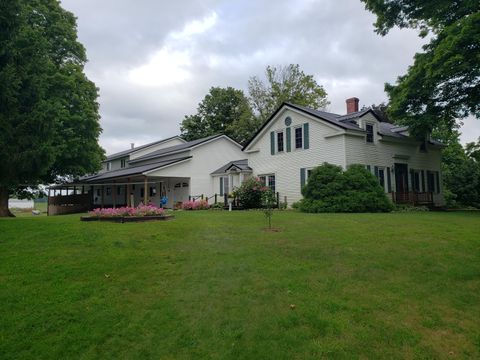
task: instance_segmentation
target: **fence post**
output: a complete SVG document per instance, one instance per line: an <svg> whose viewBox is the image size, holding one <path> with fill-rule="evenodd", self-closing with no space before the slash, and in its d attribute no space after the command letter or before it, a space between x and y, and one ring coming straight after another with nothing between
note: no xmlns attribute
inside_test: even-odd
<svg viewBox="0 0 480 360"><path fill-rule="evenodd" d="M224 205L226 206L228 201L227 198L227 194L224 194Z"/></svg>
<svg viewBox="0 0 480 360"><path fill-rule="evenodd" d="M191 200L191 196L190 194L188 198L189 200L190 202Z"/></svg>
<svg viewBox="0 0 480 360"><path fill-rule="evenodd" d="M280 207L280 203L279 198L280 200L279 193L278 191L276 194L277 208L279 209Z"/></svg>
<svg viewBox="0 0 480 360"><path fill-rule="evenodd" d="M204 200L204 194L201 194L201 199Z"/></svg>
<svg viewBox="0 0 480 360"><path fill-rule="evenodd" d="M215 201L214 199L216 205L217 203L217 193L215 193L214 197Z"/></svg>

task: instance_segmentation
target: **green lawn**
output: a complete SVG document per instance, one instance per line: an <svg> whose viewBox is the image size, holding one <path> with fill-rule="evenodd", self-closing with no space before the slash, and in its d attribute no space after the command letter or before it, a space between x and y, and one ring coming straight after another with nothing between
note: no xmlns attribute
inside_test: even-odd
<svg viewBox="0 0 480 360"><path fill-rule="evenodd" d="M79 216L33 217L0 220L0 359L202 359L293 359L344 358L349 359L480 358L480 213L304 214L291 211L275 213L273 220L280 232L261 231L265 224L262 212L177 212L175 221L129 224L79 222Z"/></svg>

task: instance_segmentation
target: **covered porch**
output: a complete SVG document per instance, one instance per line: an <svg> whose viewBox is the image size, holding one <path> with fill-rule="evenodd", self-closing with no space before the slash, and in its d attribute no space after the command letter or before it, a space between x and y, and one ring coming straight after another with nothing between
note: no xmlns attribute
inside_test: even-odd
<svg viewBox="0 0 480 360"><path fill-rule="evenodd" d="M156 176L151 172L186 160L189 158L176 158L150 164L124 168L83 177L74 183L57 185L49 189L49 203L51 207L50 215L83 212L96 208L119 207L127 206L136 207L142 204L151 204L158 207L173 208L177 205L188 200L190 195L191 179L187 177L165 176Z"/></svg>
<svg viewBox="0 0 480 360"><path fill-rule="evenodd" d="M190 178L184 177L162 177L138 176L131 178L120 178L101 183L92 184L93 193L92 202L93 207L98 207L102 208L107 207L119 207L123 206L136 207L142 204L151 204L158 207L173 208L178 204L189 200Z"/></svg>
<svg viewBox="0 0 480 360"><path fill-rule="evenodd" d="M410 165L405 161L394 162L393 171L394 186L391 194L393 202L399 204L408 204L416 206L433 206L441 203L441 191L440 172L419 168L420 166L415 167Z"/></svg>

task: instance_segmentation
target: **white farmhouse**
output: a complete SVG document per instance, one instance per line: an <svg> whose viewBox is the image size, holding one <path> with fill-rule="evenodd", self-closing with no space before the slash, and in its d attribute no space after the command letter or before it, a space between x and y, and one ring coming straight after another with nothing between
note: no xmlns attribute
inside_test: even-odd
<svg viewBox="0 0 480 360"><path fill-rule="evenodd" d="M408 129L381 121L372 110L358 110L358 98L347 99L347 115L340 115L287 103L278 108L243 148L237 143L225 135L217 135L188 142L177 136L127 150L108 156L98 174L82 178L78 183L69 185L70 191L75 186L75 194L82 190L84 199L88 199L89 207L135 206L142 202L151 202L157 205L164 201L166 207L171 207L188 200L200 197L223 202L223 197L241 184L249 175L258 177L275 192L282 201L286 200L289 205L301 199L301 188L307 181L311 169L325 162L338 165L345 168L352 164L362 164L378 178L380 184L394 202L405 202L417 204L443 205L441 174L440 169L442 144L430 139L417 141L408 136Z"/></svg>

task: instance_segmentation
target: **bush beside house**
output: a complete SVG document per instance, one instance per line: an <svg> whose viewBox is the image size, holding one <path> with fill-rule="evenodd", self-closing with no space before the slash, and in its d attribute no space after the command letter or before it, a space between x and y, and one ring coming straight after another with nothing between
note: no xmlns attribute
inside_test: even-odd
<svg viewBox="0 0 480 360"><path fill-rule="evenodd" d="M270 189L263 184L258 178L251 177L244 181L240 187L235 191L235 196L239 201L244 209L255 209L262 208L262 200L266 191L270 191Z"/></svg>
<svg viewBox="0 0 480 360"><path fill-rule="evenodd" d="M302 189L302 194L304 198L294 206L305 212L317 213L324 212L387 212L392 211L394 206L388 198L375 176L361 165L352 165L345 172L338 166L326 163L312 170L307 183Z"/></svg>

